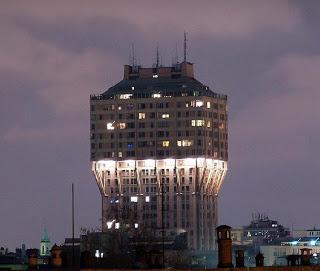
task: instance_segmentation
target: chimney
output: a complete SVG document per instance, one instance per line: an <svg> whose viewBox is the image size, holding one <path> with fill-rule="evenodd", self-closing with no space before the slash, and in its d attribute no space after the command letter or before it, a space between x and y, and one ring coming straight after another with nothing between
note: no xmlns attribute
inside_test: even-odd
<svg viewBox="0 0 320 271"><path fill-rule="evenodd" d="M35 249L27 249L26 253L28 257L28 268L31 269L37 269L38 263L38 258L39 250L34 248Z"/></svg>
<svg viewBox="0 0 320 271"><path fill-rule="evenodd" d="M264 265L264 257L262 253L260 252L255 256L256 266L257 267L263 267Z"/></svg>
<svg viewBox="0 0 320 271"><path fill-rule="evenodd" d="M218 245L218 268L228 268L233 267L232 260L232 248L231 231L231 227L226 225L222 225L216 228Z"/></svg>
<svg viewBox="0 0 320 271"><path fill-rule="evenodd" d="M62 256L61 258L62 249L59 245L58 247L56 244L52 247L51 252L51 257L52 261L51 262L53 267L58 268L62 266Z"/></svg>
<svg viewBox="0 0 320 271"><path fill-rule="evenodd" d="M240 250L236 250L236 267L244 267L244 250L242 249Z"/></svg>
<svg viewBox="0 0 320 271"><path fill-rule="evenodd" d="M306 248L302 248L301 250L300 248L301 254L301 265L306 266L310 265L311 251L313 249Z"/></svg>

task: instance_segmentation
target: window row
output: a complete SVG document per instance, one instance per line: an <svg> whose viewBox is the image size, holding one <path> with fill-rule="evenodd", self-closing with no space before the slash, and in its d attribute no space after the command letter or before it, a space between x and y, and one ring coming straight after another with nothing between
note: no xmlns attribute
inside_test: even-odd
<svg viewBox="0 0 320 271"><path fill-rule="evenodd" d="M96 106L97 105L92 105L91 104L90 109L92 112L97 110L98 109L105 111L127 110L140 109L166 108L170 108L175 107L180 108L199 107L199 108L203 107L208 109L212 108L218 110L218 109L222 110L226 110L226 106L225 102L219 103L207 101L199 100L191 100L193 101L181 102L169 102L147 103L137 103L139 104L128 103L124 104L124 103L116 105L117 104L108 104ZM156 96L155 97L155 98L159 98L161 97ZM126 94L129 95L131 94Z"/></svg>

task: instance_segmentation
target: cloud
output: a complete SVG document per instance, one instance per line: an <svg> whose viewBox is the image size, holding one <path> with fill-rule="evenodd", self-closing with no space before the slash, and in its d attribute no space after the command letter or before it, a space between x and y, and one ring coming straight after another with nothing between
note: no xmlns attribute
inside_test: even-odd
<svg viewBox="0 0 320 271"><path fill-rule="evenodd" d="M118 22L123 22L135 27L136 33L143 32L156 36L164 32L162 31L180 33L185 30L196 33L199 37L204 34L223 39L236 38L248 38L248 36L270 29L274 31L291 31L297 28L301 22L301 14L290 1L256 1L252 0L238 1L204 1L200 2L182 1L139 1L139 4L131 1L109 1L108 4L98 1L64 1L63 4L59 1L49 2L29 1L27 5L23 5L19 2L9 2L2 4L3 12L3 16L14 15L21 17L29 16L40 23L69 25L83 24L85 22L91 23L94 20L98 20L104 18Z"/></svg>
<svg viewBox="0 0 320 271"><path fill-rule="evenodd" d="M320 82L320 78L317 73L320 68L320 56L288 55L279 59L265 76L277 84L268 93L253 100L231 121L231 135L235 147L233 160L237 161L238 166L243 164L250 165L265 163L263 164L280 166L284 164L296 163L305 161L311 158L310 156L312 149L318 148L312 138L320 134L319 127L316 125L317 121L317 116L320 116L320 108L317 104L320 99L320 93L318 89ZM270 81L269 86L273 85Z"/></svg>

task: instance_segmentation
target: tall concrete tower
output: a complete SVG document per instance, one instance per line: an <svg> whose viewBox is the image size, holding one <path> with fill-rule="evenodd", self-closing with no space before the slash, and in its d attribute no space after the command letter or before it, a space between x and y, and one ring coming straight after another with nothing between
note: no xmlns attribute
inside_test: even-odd
<svg viewBox="0 0 320 271"><path fill-rule="evenodd" d="M170 67L155 66L151 69L133 65L124 65L124 79L101 94L90 96L91 116L91 153L92 169L102 197L102 225L103 231L122 228L147 229L165 233L166 239L184 233L187 238L188 247L196 251L207 251L215 248L215 229L217 225L217 197L227 171L228 147L227 96L217 93L194 78L193 64L185 60Z"/></svg>

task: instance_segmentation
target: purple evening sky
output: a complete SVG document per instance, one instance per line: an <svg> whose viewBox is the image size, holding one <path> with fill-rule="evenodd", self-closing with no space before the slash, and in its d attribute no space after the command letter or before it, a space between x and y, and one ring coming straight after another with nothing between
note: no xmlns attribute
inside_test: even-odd
<svg viewBox="0 0 320 271"><path fill-rule="evenodd" d="M212 88L229 95L230 129L230 156L229 171L220 195L220 221L235 227L248 224L252 212L261 211L289 227L306 228L320 225L319 211L320 171L319 157L320 117L320 48L319 43L320 1L258 1L31 1L0 1L0 176L0 246L7 246L12 249L24 242L29 247L38 247L43 227L47 227L53 242L61 243L65 237L71 235L71 182L76 184L76 228L99 226L100 196L90 169L89 156L89 95L106 89L122 78L123 65L128 63L129 48L132 41L142 65L151 66L158 43L164 63L170 65L177 44L181 54L183 31L188 31L189 59L195 63L195 72L198 79Z"/></svg>

